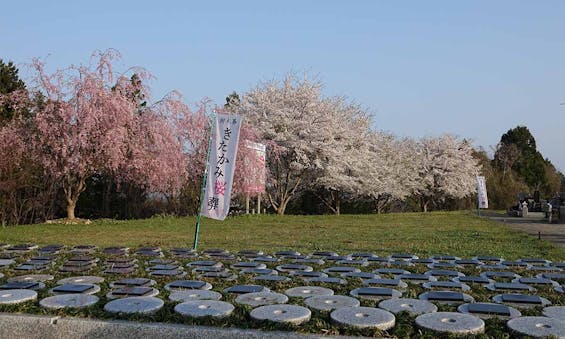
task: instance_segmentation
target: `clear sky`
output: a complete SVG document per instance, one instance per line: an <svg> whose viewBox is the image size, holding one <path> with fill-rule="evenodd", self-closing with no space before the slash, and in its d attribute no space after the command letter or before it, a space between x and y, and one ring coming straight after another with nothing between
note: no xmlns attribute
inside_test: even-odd
<svg viewBox="0 0 565 339"><path fill-rule="evenodd" d="M565 171L565 103L565 66L565 1L491 1L362 1L296 0L274 1L36 1L15 0L2 3L0 15L0 57L22 65L35 57L46 57L49 65L56 67L86 62L94 49L116 48L122 53L121 66L144 66L158 78L151 84L156 98L173 89L179 89L190 103L207 96L220 105L233 90L242 94L260 81L283 77L288 71L307 72L317 75L324 84L326 95L345 95L365 107L375 116L375 127L403 136L416 137L449 133L474 140L475 145L490 149L505 131L520 124L527 126L535 136L539 150L561 170Z"/></svg>

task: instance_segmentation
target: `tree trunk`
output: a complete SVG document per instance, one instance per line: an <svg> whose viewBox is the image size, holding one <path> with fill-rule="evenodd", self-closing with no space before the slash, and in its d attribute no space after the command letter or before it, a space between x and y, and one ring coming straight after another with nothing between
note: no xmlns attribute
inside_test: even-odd
<svg viewBox="0 0 565 339"><path fill-rule="evenodd" d="M340 195L336 196L335 205L335 215L340 215L340 212L341 200L339 196Z"/></svg>
<svg viewBox="0 0 565 339"><path fill-rule="evenodd" d="M72 220L76 218L75 215L75 213L76 201L71 201L73 200L69 199L67 201L67 219Z"/></svg>

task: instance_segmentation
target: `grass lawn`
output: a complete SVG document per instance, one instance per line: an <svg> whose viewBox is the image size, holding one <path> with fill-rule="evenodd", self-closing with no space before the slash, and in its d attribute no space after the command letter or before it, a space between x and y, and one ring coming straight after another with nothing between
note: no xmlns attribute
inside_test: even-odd
<svg viewBox="0 0 565 339"><path fill-rule="evenodd" d="M331 250L344 254L355 251L370 251L380 255L403 252L408 252L421 256L437 254L449 254L465 257L477 255L495 255L510 259L525 257L544 257L551 260L565 260L565 250L508 228L499 223L478 217L471 212L457 212L413 213L400 213L377 215L305 216L249 215L228 218L223 222L203 218L199 241L199 249L212 248L222 248L234 251L242 249L259 249L268 252L290 248L306 253L316 250ZM110 220L97 220L88 225L64 225L48 224L7 227L0 229L0 242L15 243L33 242L42 245L57 243L68 245L91 244L101 246L128 246L132 248L147 245L157 245L164 248L177 247L191 247L194 235L195 218L156 217L151 219L122 221Z"/></svg>

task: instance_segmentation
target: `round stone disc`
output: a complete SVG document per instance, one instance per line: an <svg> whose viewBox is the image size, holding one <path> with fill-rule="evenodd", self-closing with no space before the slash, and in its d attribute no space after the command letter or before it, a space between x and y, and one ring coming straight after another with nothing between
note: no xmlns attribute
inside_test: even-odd
<svg viewBox="0 0 565 339"><path fill-rule="evenodd" d="M356 307L360 306L360 302L356 299L348 296L338 295L332 295L330 296L316 296L310 297L304 300L304 302L309 308L318 310L323 311L332 311L332 310L344 307Z"/></svg>
<svg viewBox="0 0 565 339"><path fill-rule="evenodd" d="M443 332L461 335L483 333L485 328L485 322L479 318L472 315L453 312L436 312L434 313L429 313L418 316L415 320L417 326L438 332Z"/></svg>
<svg viewBox="0 0 565 339"><path fill-rule="evenodd" d="M542 314L547 317L557 319L565 322L565 306L550 306L552 307L547 307L542 310Z"/></svg>
<svg viewBox="0 0 565 339"><path fill-rule="evenodd" d="M198 300L194 301L190 301L181 303L175 306L174 310L178 313L185 316L194 317L204 317L208 316L215 317L219 318L228 316L232 313L235 308L232 304L226 302L213 300Z"/></svg>
<svg viewBox="0 0 565 339"><path fill-rule="evenodd" d="M206 290L185 290L181 291L173 291L169 296L170 301L178 301L183 302L201 300L220 300L223 296L219 293L214 291Z"/></svg>
<svg viewBox="0 0 565 339"><path fill-rule="evenodd" d="M300 297L305 298L313 296L326 296L333 295L334 291L328 288L321 287L315 286L301 286L288 289L284 292L287 296L292 297Z"/></svg>
<svg viewBox="0 0 565 339"><path fill-rule="evenodd" d="M380 309L369 307L347 307L345 308L340 308L334 311L330 315L331 319L335 322L342 325L360 328L376 328L382 330L387 330L395 326L395 316L390 312Z"/></svg>
<svg viewBox="0 0 565 339"><path fill-rule="evenodd" d="M254 307L277 304L284 304L288 301L288 297L284 294L272 292L256 292L254 293L248 293L240 295L235 299L236 303L247 305Z"/></svg>
<svg viewBox="0 0 565 339"><path fill-rule="evenodd" d="M43 274L32 274L30 275L16 276L12 277L7 280L9 282L43 282L55 279L53 275Z"/></svg>
<svg viewBox="0 0 565 339"><path fill-rule="evenodd" d="M37 292L32 290L20 289L13 289L11 290L6 290L0 291L0 304L15 304L37 299Z"/></svg>
<svg viewBox="0 0 565 339"><path fill-rule="evenodd" d="M96 284L100 283L104 281L104 278L95 276L74 276L76 277L71 277L62 279L58 281L57 282L58 285L71 284Z"/></svg>
<svg viewBox="0 0 565 339"><path fill-rule="evenodd" d="M400 298L396 299L390 299L379 302L379 307L388 311L394 314L406 311L412 315L418 315L428 313L432 313L437 311L437 306L430 302L423 300L407 298Z"/></svg>
<svg viewBox="0 0 565 339"><path fill-rule="evenodd" d="M518 317L507 322L507 325L510 330L524 335L539 338L552 337L561 338L565 337L565 324L562 320L546 317L527 316L525 317Z"/></svg>
<svg viewBox="0 0 565 339"><path fill-rule="evenodd" d="M300 306L284 304L279 304L275 305L269 305L256 308L250 312L250 318L261 321L266 320L274 322L278 322L289 323L297 325L301 324L310 320L311 316L311 311L307 308Z"/></svg>
<svg viewBox="0 0 565 339"><path fill-rule="evenodd" d="M0 267L8 266L14 264L15 264L15 260L9 259L0 259Z"/></svg>
<svg viewBox="0 0 565 339"><path fill-rule="evenodd" d="M128 297L126 298L118 299L111 301L104 306L104 310L111 313L140 313L144 314L153 313L157 311L163 307L164 303L161 299L154 297Z"/></svg>
<svg viewBox="0 0 565 339"><path fill-rule="evenodd" d="M41 306L52 309L71 308L80 308L87 307L93 305L98 302L99 298L93 295L81 294L62 294L49 297L43 299L39 302Z"/></svg>

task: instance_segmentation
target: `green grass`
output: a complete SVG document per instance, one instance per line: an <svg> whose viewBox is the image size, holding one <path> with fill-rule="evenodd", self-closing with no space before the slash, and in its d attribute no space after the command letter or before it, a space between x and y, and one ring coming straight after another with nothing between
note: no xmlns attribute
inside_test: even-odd
<svg viewBox="0 0 565 339"><path fill-rule="evenodd" d="M290 248L306 253L316 250L330 250L342 253L357 251L370 251L380 255L401 252L410 252L420 256L439 254L450 254L466 257L477 255L495 255L510 259L525 257L545 257L551 260L565 260L565 250L531 237L522 232L513 231L499 223L480 218L469 212L440 212L436 213L413 213L372 215L310 216L247 215L229 218L223 222L203 218L200 234L199 249L212 248L223 248L233 251L244 249L259 249L270 252ZM45 224L0 228L0 242L15 243L31 242L39 244L60 243L67 245L92 244L100 246L128 246L133 248L146 245L157 245L164 248L177 247L191 247L194 235L195 218L156 217L151 219L122 221L108 220L97 220L88 225L73 225Z"/></svg>

